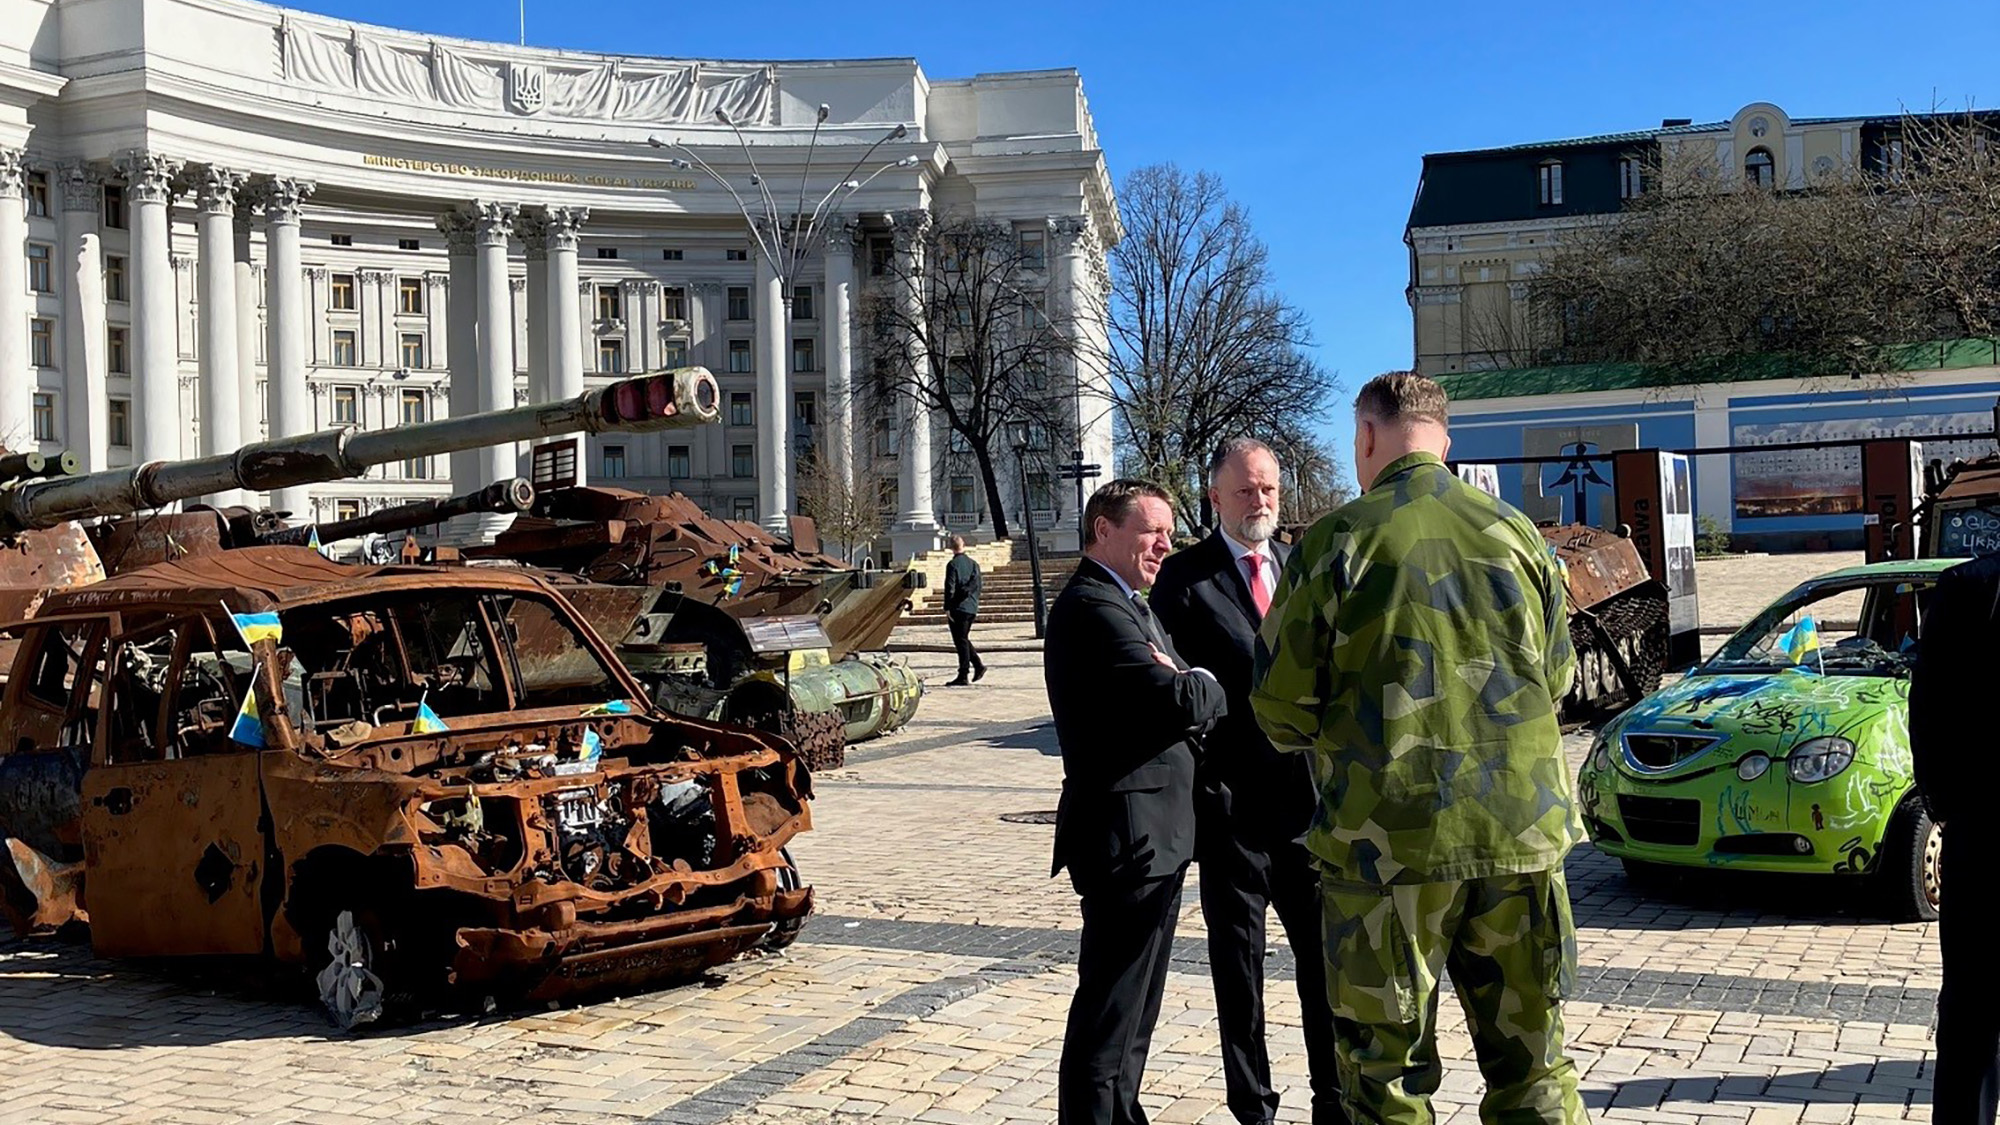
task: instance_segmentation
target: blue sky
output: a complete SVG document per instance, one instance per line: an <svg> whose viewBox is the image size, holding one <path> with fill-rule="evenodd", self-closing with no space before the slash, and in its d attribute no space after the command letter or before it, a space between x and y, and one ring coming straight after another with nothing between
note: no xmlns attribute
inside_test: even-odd
<svg viewBox="0 0 2000 1125"><path fill-rule="evenodd" d="M1772 101L1795 116L1829 116L2000 102L1990 51L1993 0L1939 0L1908 11L1921 27L1897 27L1896 8L1845 0L1793 3L1647 2L1548 6L1464 2L1181 3L1150 0L905 4L600 4L527 0L527 36L531 45L687 57L756 58L914 56L934 79L1000 70L1073 66L1080 70L1112 174L1163 160L1220 174L1269 244L1278 285L1312 317L1322 362L1352 390L1376 372L1409 365L1412 350L1403 229L1424 153L1649 127L1665 117L1722 120L1750 101ZM295 7L356 20L478 39L513 41L518 32L517 0L292 0ZM1328 427L1344 445L1343 409L1335 406Z"/></svg>

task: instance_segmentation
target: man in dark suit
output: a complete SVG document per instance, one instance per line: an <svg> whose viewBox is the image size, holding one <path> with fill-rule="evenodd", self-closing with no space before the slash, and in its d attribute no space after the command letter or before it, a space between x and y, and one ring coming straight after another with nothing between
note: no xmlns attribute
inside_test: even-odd
<svg viewBox="0 0 2000 1125"><path fill-rule="evenodd" d="M1979 703L1992 689L1992 643L2000 631L2000 555L1988 555L1945 571L1929 596L1908 700L1910 741L1917 784L1943 834L1943 858L1962 876L1961 897L1976 887L1979 876L2000 862L2000 826L1985 806L2000 778L2000 757ZM1992 1125L2000 1102L2000 962L1987 947L1990 927L1968 897L1939 919L1943 976L1938 1005L1932 1115L1939 1125Z"/></svg>
<svg viewBox="0 0 2000 1125"><path fill-rule="evenodd" d="M1082 904L1077 988L1069 1014L1059 1073L1059 1125L1145 1125L1138 1095L1154 1025L1161 1005L1185 872L1194 852L1193 794L1200 735L1225 713L1225 693L1211 673L1184 665L1138 592L1150 586L1170 546L1174 518L1164 492L1147 482L1119 479L1098 489L1084 509L1085 557L1049 611L1045 644L1045 680L1063 758L1065 780L1056 824L1053 875L1067 867Z"/></svg>
<svg viewBox="0 0 2000 1125"><path fill-rule="evenodd" d="M1208 737L1196 802L1199 890L1216 999L1228 1107L1240 1125L1262 1125L1275 1119L1280 1099L1271 1082L1263 1003L1267 908L1275 907L1295 956L1315 1125L1345 1125L1347 1116L1339 1101L1336 1042L1322 956L1318 875L1304 841L1318 798L1304 756L1278 753L1258 726L1249 703L1258 632L1290 548L1272 541L1280 509L1280 467L1269 446L1248 437L1223 442L1209 464L1210 499L1218 530L1163 562L1150 601L1182 657L1213 671L1228 693L1228 714Z"/></svg>
<svg viewBox="0 0 2000 1125"><path fill-rule="evenodd" d="M945 572L943 598L951 634L958 657L958 675L946 686L963 686L984 677L985 665L973 645L970 634L979 610L979 597L983 587L983 578L977 562L965 553L965 540L954 534L949 541L954 556L948 561Z"/></svg>

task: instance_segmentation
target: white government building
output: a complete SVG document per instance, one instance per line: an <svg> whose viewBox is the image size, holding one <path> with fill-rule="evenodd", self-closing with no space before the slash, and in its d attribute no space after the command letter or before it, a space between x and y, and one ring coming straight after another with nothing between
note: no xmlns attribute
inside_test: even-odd
<svg viewBox="0 0 2000 1125"><path fill-rule="evenodd" d="M355 423L365 429L575 395L618 374L697 362L718 374L724 424L657 435L591 438L578 475L647 491L682 490L715 514L776 524L797 507L796 455L817 440L844 474L869 457L893 483L892 532L875 546L902 558L949 531L989 527L972 470L931 412L850 394L868 347L853 318L862 287L935 216L970 212L1010 222L1044 261L1052 315L1103 307L1106 250L1121 234L1113 192L1076 71L1050 70L932 81L913 59L729 63L599 55L457 40L346 22L239 0L0 0L0 280L0 368L0 445L76 452L89 470L229 450L245 442ZM677 169L648 138L684 143L742 191L751 192L748 162L720 110L738 123L768 183L799 184L822 103L807 208L866 148L899 127L855 178L894 164L839 202L784 312L782 286L728 193L698 172ZM281 492L268 500L306 519L330 519L479 487L526 470L517 450L388 465L362 479ZM1102 330L1083 328L1084 354L1059 390L1075 403L1074 433L1041 436L1027 485L1041 527L1074 528L1073 500L1047 471L1080 447L1086 461L1113 462ZM1019 479L1009 450L999 475Z"/></svg>

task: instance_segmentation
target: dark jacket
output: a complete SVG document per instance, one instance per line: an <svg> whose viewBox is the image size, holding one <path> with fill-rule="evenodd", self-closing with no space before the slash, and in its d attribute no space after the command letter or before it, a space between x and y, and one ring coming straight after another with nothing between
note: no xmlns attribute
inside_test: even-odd
<svg viewBox="0 0 2000 1125"><path fill-rule="evenodd" d="M1945 570L1930 595L1908 697L1910 742L1916 781L1936 820L1947 823L1960 808L1971 809L1973 818L1990 815L1982 808L2000 781L2000 752L1990 726L1983 721L1981 703L1996 681L1991 667L1994 639L2000 635L2000 555L1989 555Z"/></svg>
<svg viewBox="0 0 2000 1125"><path fill-rule="evenodd" d="M943 597L944 608L950 613L975 614L979 611L979 597L983 587L983 580L979 566L969 555L958 554L949 560L945 569Z"/></svg>
<svg viewBox="0 0 2000 1125"><path fill-rule="evenodd" d="M1228 713L1205 740L1205 788L1213 791L1221 804L1203 809L1223 813L1239 838L1266 847L1280 842L1301 840L1310 825L1317 798L1306 756L1279 753L1260 729L1250 705L1259 622L1244 573L1225 537L1213 531L1205 540L1166 559L1148 598L1184 660L1214 673L1227 692ZM1274 541L1269 545L1281 568L1289 558L1290 547Z"/></svg>
<svg viewBox="0 0 2000 1125"><path fill-rule="evenodd" d="M1045 643L1045 679L1064 764L1064 781L1056 828L1052 875L1068 867L1077 890L1165 877L1182 869L1193 859L1196 738L1226 713L1226 695L1216 682L1196 672L1170 672L1151 657L1153 638L1141 609L1132 604L1109 571L1092 561L1083 561L1049 610ZM1161 628L1158 644L1172 656L1172 643Z"/></svg>

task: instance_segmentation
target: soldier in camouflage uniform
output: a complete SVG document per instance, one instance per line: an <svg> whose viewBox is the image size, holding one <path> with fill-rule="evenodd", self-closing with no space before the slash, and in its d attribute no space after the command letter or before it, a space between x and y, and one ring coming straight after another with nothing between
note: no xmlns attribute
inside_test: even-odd
<svg viewBox="0 0 2000 1125"><path fill-rule="evenodd" d="M1441 1071L1434 1040L1440 977L1448 969L1466 1015L1488 1092L1480 1109L1484 1122L1584 1122L1574 1066L1563 1051L1560 1003L1575 969L1574 931L1561 863L1582 834L1555 713L1576 669L1566 623L1564 586L1546 542L1522 513L1459 480L1447 467L1446 396L1437 383L1412 372L1372 380L1356 397L1356 468L1366 494L1314 525L1295 549L1263 625L1253 706L1261 726L1279 750L1308 752L1320 803L1307 841L1321 869L1325 943L1344 1097L1354 1122L1427 1123Z"/></svg>

